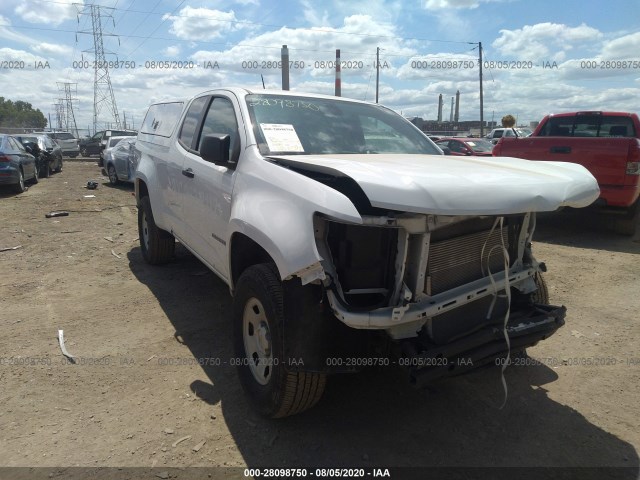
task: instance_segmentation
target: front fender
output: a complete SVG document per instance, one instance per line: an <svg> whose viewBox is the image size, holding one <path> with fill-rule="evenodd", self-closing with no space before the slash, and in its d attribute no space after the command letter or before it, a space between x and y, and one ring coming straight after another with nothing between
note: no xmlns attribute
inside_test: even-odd
<svg viewBox="0 0 640 480"><path fill-rule="evenodd" d="M227 244L231 246L230 237L237 232L242 233L264 248L274 261L283 279L295 275L301 276L301 272L323 260L316 248L313 221L313 217L317 213L349 223L362 224L362 219L353 203L343 194L310 178L256 156L244 159L239 166L234 190Z"/></svg>

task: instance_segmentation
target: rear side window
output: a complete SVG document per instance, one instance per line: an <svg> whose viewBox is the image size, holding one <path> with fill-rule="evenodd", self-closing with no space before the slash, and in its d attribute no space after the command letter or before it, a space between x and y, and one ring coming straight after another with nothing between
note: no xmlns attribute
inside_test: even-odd
<svg viewBox="0 0 640 480"><path fill-rule="evenodd" d="M199 97L192 102L188 110L182 125L179 137L180 142L186 149L192 149L193 142L203 110L210 100L210 97L206 96L204 97Z"/></svg>
<svg viewBox="0 0 640 480"><path fill-rule="evenodd" d="M150 106L140 129L140 132L169 138L173 132L183 108L183 102L171 102L169 103L156 104ZM131 131L123 131L111 130L112 136L130 136L137 134Z"/></svg>
<svg viewBox="0 0 640 480"><path fill-rule="evenodd" d="M635 137L636 133L632 119L628 117L593 114L586 114L563 117L553 117L549 119L541 131L539 136L587 137Z"/></svg>

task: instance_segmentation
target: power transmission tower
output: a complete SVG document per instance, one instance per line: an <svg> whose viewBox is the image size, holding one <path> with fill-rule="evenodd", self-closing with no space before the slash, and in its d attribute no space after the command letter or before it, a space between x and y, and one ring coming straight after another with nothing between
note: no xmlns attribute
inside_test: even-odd
<svg viewBox="0 0 640 480"><path fill-rule="evenodd" d="M98 119L101 110L106 107L113 117L117 129L121 127L116 102L109 75L108 62L105 57L114 53L105 51L103 41L103 36L112 36L117 37L117 35L109 33L104 33L102 29L102 18L107 17L113 19L112 13L105 14L100 11L108 8L98 5L92 4L88 4L78 13L81 15L91 15L92 31L81 31L77 33L89 34L93 34L94 45L93 49L85 50L87 52L93 53L95 62L94 67L94 90L93 123L94 132L97 131Z"/></svg>
<svg viewBox="0 0 640 480"><path fill-rule="evenodd" d="M55 111L56 125L55 130L65 130L66 128L64 124L65 116L65 107L62 99L58 99L57 103L54 103L53 106Z"/></svg>
<svg viewBox="0 0 640 480"><path fill-rule="evenodd" d="M71 96L77 94L77 83L71 83L65 82L63 83L57 82L59 91L64 90L65 97L64 100L64 127L67 131L71 130L78 138L78 132L73 107L73 101L78 99ZM72 93L72 86L74 91Z"/></svg>

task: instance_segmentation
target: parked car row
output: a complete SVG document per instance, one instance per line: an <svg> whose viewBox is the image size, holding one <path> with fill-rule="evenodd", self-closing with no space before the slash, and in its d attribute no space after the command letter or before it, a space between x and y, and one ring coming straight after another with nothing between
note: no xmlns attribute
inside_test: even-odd
<svg viewBox="0 0 640 480"><path fill-rule="evenodd" d="M73 158L77 157L80 153L79 143L78 139L74 137L72 133L68 132L48 132L40 131L38 132L33 132L29 135L44 135L60 146L62 155Z"/></svg>
<svg viewBox="0 0 640 480"><path fill-rule="evenodd" d="M63 163L61 148L47 136L32 134L15 136L0 134L0 185L11 185L18 194L26 191L26 182L38 183L40 177L47 177L53 172L61 172Z"/></svg>

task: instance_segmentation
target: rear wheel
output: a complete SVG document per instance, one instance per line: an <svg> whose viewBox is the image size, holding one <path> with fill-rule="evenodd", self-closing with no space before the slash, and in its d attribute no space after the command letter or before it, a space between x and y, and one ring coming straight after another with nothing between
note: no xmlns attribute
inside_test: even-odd
<svg viewBox="0 0 640 480"><path fill-rule="evenodd" d="M24 175L22 169L18 170L19 175L19 179L17 184L14 185L14 190L18 193L23 193L25 190L25 184Z"/></svg>
<svg viewBox="0 0 640 480"><path fill-rule="evenodd" d="M86 147L82 147L82 149L80 151L80 155L83 157L89 157L90 155Z"/></svg>
<svg viewBox="0 0 640 480"><path fill-rule="evenodd" d="M245 391L259 412L264 416L274 418L283 417L299 413L315 405L321 397L325 388L326 374L303 372L289 372L285 364L286 360L283 342L283 326L286 306L283 299L283 288L275 266L271 264L258 264L250 267L241 275L237 285L234 301L234 340L240 380Z"/></svg>
<svg viewBox="0 0 640 480"><path fill-rule="evenodd" d="M58 160L58 163L56 168L55 171L56 172L58 173L62 171L63 163L61 156Z"/></svg>
<svg viewBox="0 0 640 480"><path fill-rule="evenodd" d="M107 169L108 176L110 181L111 185L117 185L119 182L117 174L115 168L112 164L110 164Z"/></svg>
<svg viewBox="0 0 640 480"><path fill-rule="evenodd" d="M150 264L161 264L169 262L173 257L175 249L175 239L172 235L156 226L154 220L149 197L146 196L141 199L140 206L138 210L138 219L139 237L142 254L146 262Z"/></svg>

